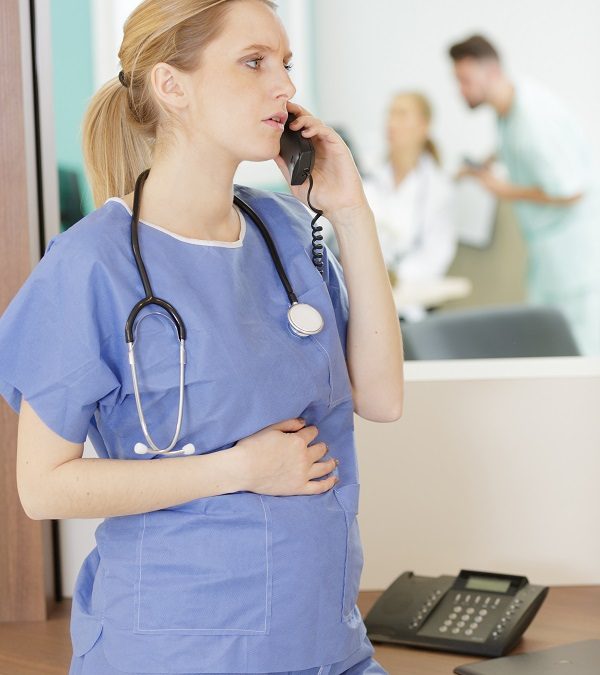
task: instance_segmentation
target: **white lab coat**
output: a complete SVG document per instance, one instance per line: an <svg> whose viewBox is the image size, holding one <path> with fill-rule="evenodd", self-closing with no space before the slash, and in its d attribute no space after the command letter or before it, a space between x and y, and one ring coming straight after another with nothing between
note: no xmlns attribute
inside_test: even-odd
<svg viewBox="0 0 600 675"><path fill-rule="evenodd" d="M455 255L457 243L456 227L453 221L453 187L451 181L440 168L429 153L423 153L417 165L398 186L394 185L392 166L388 162L363 180L366 195L375 216L379 237L386 266L395 272L400 281L424 281L444 277Z"/></svg>

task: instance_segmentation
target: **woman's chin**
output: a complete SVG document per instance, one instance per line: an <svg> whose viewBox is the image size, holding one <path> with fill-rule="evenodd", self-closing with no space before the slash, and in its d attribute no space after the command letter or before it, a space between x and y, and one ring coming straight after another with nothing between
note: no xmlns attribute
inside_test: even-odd
<svg viewBox="0 0 600 675"><path fill-rule="evenodd" d="M273 160L279 155L280 151L280 146L279 142L274 146L269 149L265 148L258 150L253 153L248 153L248 155L242 159L242 161L263 162Z"/></svg>

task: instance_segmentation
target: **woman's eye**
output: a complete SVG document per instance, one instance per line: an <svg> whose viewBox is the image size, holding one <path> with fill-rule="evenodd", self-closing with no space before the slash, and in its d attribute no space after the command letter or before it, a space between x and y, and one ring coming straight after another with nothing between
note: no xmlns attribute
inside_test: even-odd
<svg viewBox="0 0 600 675"><path fill-rule="evenodd" d="M245 62L247 63L245 64L250 64L255 63L257 64L265 58L263 57L258 57ZM258 69L258 65L256 66L249 66L253 69L256 70Z"/></svg>
<svg viewBox="0 0 600 675"><path fill-rule="evenodd" d="M245 62L247 64L257 64L255 65L250 65L249 67L254 70L258 70L259 68L259 62L263 61L265 57L259 57L252 59ZM294 64L290 63L288 64L284 64L284 67L288 72L292 70Z"/></svg>

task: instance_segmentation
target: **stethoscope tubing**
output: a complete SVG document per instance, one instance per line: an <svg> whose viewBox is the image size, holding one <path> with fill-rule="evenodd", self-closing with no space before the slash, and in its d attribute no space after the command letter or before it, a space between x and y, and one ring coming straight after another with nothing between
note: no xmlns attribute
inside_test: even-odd
<svg viewBox="0 0 600 675"><path fill-rule="evenodd" d="M146 169L137 177L134 193L134 202L131 223L131 246L136 264L144 289L145 297L135 304L126 321L125 336L137 410L143 434L150 447L158 454L189 453L184 450L170 452L180 437L183 415L185 381L184 380L186 357L185 349L186 331L185 323L173 305L165 300L155 296L151 284L140 249L138 229L142 189L151 169ZM176 329L180 345L179 394L178 411L176 429L169 445L165 448L158 447L151 437L143 411L139 389L134 350L135 338L134 323L140 312L149 305L156 305L166 310ZM289 301L288 320L292 331L301 338L320 332L323 326L322 316L315 308L299 302L285 271L275 244L260 216L240 198L234 195L234 204L252 219L258 228L266 244ZM146 450L142 444L136 444L136 453L145 454Z"/></svg>

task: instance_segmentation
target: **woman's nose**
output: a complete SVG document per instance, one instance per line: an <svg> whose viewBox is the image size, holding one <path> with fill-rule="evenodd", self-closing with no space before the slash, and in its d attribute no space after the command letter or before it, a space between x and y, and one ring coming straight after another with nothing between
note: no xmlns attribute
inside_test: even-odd
<svg viewBox="0 0 600 675"><path fill-rule="evenodd" d="M288 71L284 68L283 74L283 78L279 84L279 95L285 95L289 101L296 94L297 90L290 76Z"/></svg>

